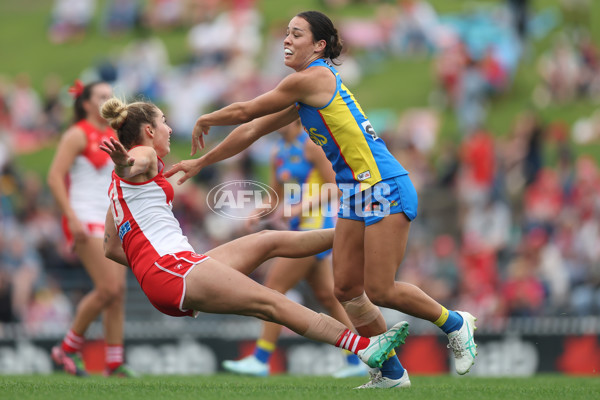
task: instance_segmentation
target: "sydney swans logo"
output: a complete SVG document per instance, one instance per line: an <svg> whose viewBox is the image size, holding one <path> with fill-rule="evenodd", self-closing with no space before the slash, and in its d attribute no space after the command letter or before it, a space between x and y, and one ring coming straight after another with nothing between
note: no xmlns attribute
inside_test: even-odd
<svg viewBox="0 0 600 400"><path fill-rule="evenodd" d="M263 183L251 180L236 180L222 183L216 186L210 190L207 196L207 202L208 206L213 212L226 218L239 220L264 217L274 211L278 204L279 200L277 193L268 185Z"/></svg>

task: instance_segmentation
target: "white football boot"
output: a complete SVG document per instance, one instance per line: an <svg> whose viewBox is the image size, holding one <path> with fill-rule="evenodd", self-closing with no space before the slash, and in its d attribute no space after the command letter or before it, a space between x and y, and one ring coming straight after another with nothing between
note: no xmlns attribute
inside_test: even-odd
<svg viewBox="0 0 600 400"><path fill-rule="evenodd" d="M474 341L474 331L477 329L475 325L476 318L468 312L456 311L463 317L463 323L461 328L448 334L449 343L447 347L453 350L455 361L455 369L458 374L463 375L468 372L474 363L475 358L477 355L477 346Z"/></svg>
<svg viewBox="0 0 600 400"><path fill-rule="evenodd" d="M256 376L264 377L269 375L269 365L262 362L257 359L254 355L251 355L236 361L232 360L226 360L222 362L222 366L227 371L243 375Z"/></svg>
<svg viewBox="0 0 600 400"><path fill-rule="evenodd" d="M355 365L351 364L347 364L343 367L336 371L332 376L335 378L344 378L355 377L366 376L368 373L368 368L364 363L360 363Z"/></svg>
<svg viewBox="0 0 600 400"><path fill-rule="evenodd" d="M376 370L375 372L370 372L371 376L370 381L354 389L389 389L393 388L397 389L408 388L412 385L411 384L407 371L405 370L401 378L397 379L393 379L385 377L383 377L380 371Z"/></svg>

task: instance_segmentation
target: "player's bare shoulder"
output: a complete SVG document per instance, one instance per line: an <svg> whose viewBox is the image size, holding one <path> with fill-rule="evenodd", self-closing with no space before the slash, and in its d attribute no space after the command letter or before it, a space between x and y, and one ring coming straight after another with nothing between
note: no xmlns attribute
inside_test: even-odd
<svg viewBox="0 0 600 400"><path fill-rule="evenodd" d="M318 87L319 85L331 80L335 83L335 76L325 67L316 66L292 73L286 76L280 83L279 85L292 86L298 89L305 87Z"/></svg>
<svg viewBox="0 0 600 400"><path fill-rule="evenodd" d="M336 78L332 71L325 67L319 66L315 66L291 75L298 75L302 80L302 102L315 107L321 107L327 104L335 93L337 86Z"/></svg>
<svg viewBox="0 0 600 400"><path fill-rule="evenodd" d="M77 152L81 152L86 146L87 142L87 138L85 133L83 129L76 125L72 125L63 133L60 140L61 146L67 146Z"/></svg>
<svg viewBox="0 0 600 400"><path fill-rule="evenodd" d="M156 163L157 155L156 151L153 147L140 145L132 148L128 152L129 155L138 159L147 159L148 163L152 162Z"/></svg>
<svg viewBox="0 0 600 400"><path fill-rule="evenodd" d="M303 77L303 79L307 79L311 81L317 81L318 83L322 83L326 82L331 81L335 82L335 76L330 69L324 66L317 65L297 72L298 75Z"/></svg>

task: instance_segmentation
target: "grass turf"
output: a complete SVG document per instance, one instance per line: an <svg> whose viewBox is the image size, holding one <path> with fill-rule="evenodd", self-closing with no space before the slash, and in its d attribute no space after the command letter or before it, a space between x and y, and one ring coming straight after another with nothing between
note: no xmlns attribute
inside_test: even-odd
<svg viewBox="0 0 600 400"><path fill-rule="evenodd" d="M128 380L115 378L107 379L96 375L84 380L59 373L45 376L0 376L0 396L3 400L16 399L66 400L71 399L142 399L146 400L193 399L286 399L377 399L398 398L416 400L447 399L490 400L498 399L560 400L579 399L586 400L600 397L600 380L596 377L574 377L559 375L542 375L525 378L489 378L442 376L411 376L412 388L399 391L393 390L352 390L366 381L363 377L338 380L328 377L305 377L281 375L263 379L221 374L210 376L148 376L134 380Z"/></svg>

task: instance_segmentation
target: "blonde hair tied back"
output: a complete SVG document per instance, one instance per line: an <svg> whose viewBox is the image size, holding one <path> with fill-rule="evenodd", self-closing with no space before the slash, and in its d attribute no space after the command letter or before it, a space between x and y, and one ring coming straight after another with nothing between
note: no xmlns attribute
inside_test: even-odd
<svg viewBox="0 0 600 400"><path fill-rule="evenodd" d="M108 121L111 127L116 130L120 129L123 125L128 115L128 111L127 106L124 102L117 98L113 97L104 103L101 108L101 116Z"/></svg>

